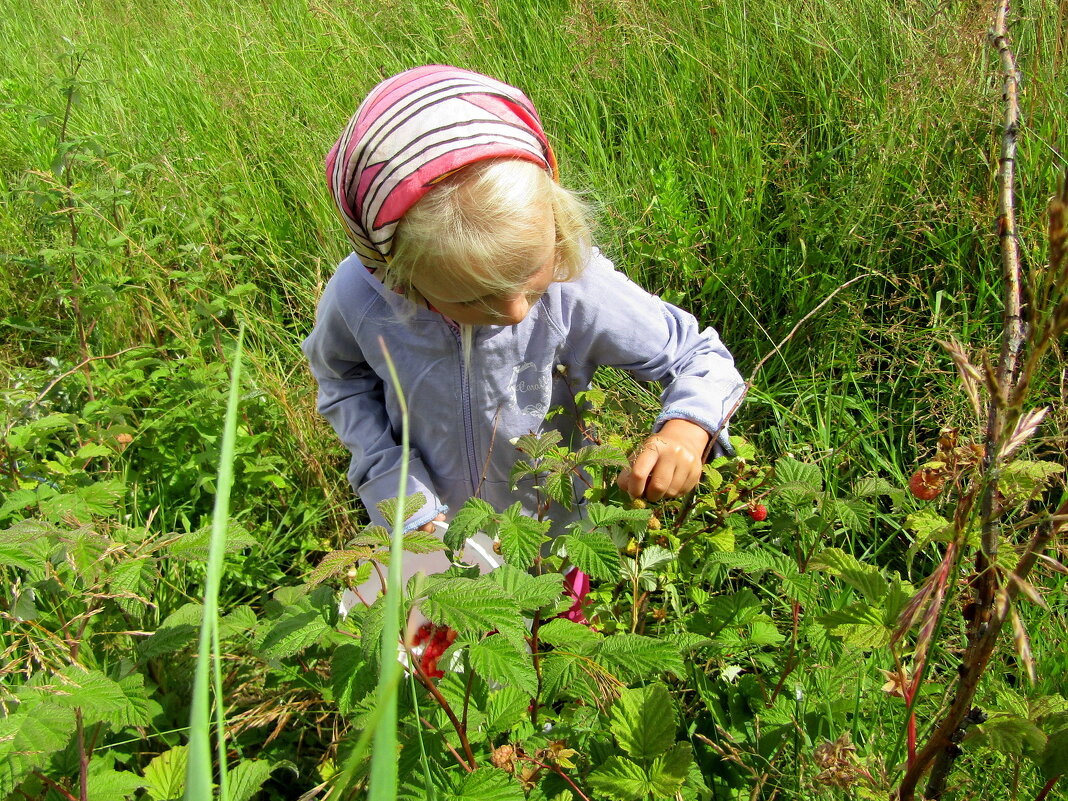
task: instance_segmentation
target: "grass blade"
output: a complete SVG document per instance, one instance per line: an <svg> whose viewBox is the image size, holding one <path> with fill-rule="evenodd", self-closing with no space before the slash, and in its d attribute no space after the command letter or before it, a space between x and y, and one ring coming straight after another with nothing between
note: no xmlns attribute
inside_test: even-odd
<svg viewBox="0 0 1068 801"><path fill-rule="evenodd" d="M190 720L190 732L185 795L186 801L203 801L212 797L212 768L210 751L209 672L214 664L214 685L216 708L216 730L219 767L219 797L225 800L228 796L225 744L224 710L219 663L218 630L218 603L225 548L230 494L232 486L244 329L242 324L235 347L217 480L217 486L205 580L204 599Z"/></svg>

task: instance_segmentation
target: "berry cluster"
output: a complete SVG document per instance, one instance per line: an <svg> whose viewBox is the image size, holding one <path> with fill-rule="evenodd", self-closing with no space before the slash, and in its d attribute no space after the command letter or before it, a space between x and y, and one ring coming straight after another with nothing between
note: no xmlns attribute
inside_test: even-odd
<svg viewBox="0 0 1068 801"><path fill-rule="evenodd" d="M456 637L456 632L447 626L437 626L428 622L421 625L417 631L413 640L414 646L423 648L420 658L420 666L425 675L431 678L441 678L445 673L437 668L437 662L446 649L453 643Z"/></svg>

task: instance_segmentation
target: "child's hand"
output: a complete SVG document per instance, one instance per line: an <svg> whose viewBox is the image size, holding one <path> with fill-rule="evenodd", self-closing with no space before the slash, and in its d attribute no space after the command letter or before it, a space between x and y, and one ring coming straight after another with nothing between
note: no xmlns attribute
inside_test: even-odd
<svg viewBox="0 0 1068 801"><path fill-rule="evenodd" d="M629 468L622 471L617 479L618 486L633 498L643 497L652 501L677 497L694 488L700 480L702 472L702 458L709 439L708 433L702 427L683 419L673 419L666 422L659 432L646 440L641 450L633 459Z"/></svg>
<svg viewBox="0 0 1068 801"><path fill-rule="evenodd" d="M437 533L437 529L434 523L436 521L444 521L446 518L444 514L439 514L434 519L434 520L420 527L420 530L432 534Z"/></svg>

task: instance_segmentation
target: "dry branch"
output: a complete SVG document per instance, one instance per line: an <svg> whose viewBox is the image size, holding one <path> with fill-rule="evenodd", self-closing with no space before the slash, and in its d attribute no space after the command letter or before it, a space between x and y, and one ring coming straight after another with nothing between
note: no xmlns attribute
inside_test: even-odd
<svg viewBox="0 0 1068 801"><path fill-rule="evenodd" d="M998 544L1002 531L1003 501L998 490L998 475L1017 449L1036 431L1046 411L1038 410L1024 415L1023 408L1039 358L1045 353L1045 341L1058 335L1057 311L1040 322L1037 340L1024 364L1020 357L1028 336L1023 316L1024 286L1016 228L1014 203L1016 142L1020 127L1018 95L1020 77L1007 32L1008 0L999 0L995 23L988 39L999 55L1003 81L1004 123L998 177L999 202L998 228L1004 287L1004 306L1001 354L995 369L984 362L983 377L989 394L984 456L979 479L978 510L973 503L974 493L968 492L958 500L955 528L960 535L963 523L978 514L982 533L972 584L974 616L968 625L968 640L950 707L924 746L910 763L895 796L898 801L913 801L919 780L931 769L923 797L939 800L945 791L947 778L960 751L957 744L965 728L979 718L971 705L1004 624L1014 618L1013 602L1021 591L1029 596L1027 576L1050 542L1063 528L1068 501L1052 515L1043 515L1015 568L1008 576L998 565ZM1051 298L1043 291L1041 301L1059 310L1067 283L1055 279ZM967 386L975 379L960 347L950 351ZM1051 258L1055 259L1059 245L1054 242L1053 221L1063 197L1051 204ZM1026 645L1026 635L1017 624L1016 641Z"/></svg>

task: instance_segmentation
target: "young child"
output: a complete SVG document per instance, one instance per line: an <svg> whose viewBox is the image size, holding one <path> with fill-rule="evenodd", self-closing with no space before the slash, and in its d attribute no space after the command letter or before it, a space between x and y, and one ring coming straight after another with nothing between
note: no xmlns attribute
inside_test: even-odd
<svg viewBox="0 0 1068 801"><path fill-rule="evenodd" d="M637 287L592 247L583 205L557 182L556 162L534 106L520 90L476 73L443 65L410 69L379 84L364 101L326 158L328 184L354 249L329 282L319 303L316 326L302 346L319 386L318 406L352 454L348 477L374 522L383 523L377 504L398 494L401 411L386 365L383 344L393 360L409 410L411 449L407 493L422 493L427 501L404 526L431 531L469 498L478 496L500 511L520 500L526 513L537 515L538 499L533 480L522 480L514 491L509 476L520 455L510 442L519 435L556 428L573 448L584 444L574 422L574 394L587 388L597 366L609 365L629 371L638 379L663 381L663 409L642 449L617 481L629 495L654 500L681 495L697 485L709 436L725 432L725 418L743 391L743 382L714 329L701 330L692 316ZM560 526L581 513L553 506L546 515ZM572 412L547 418L550 409L560 406Z"/></svg>

